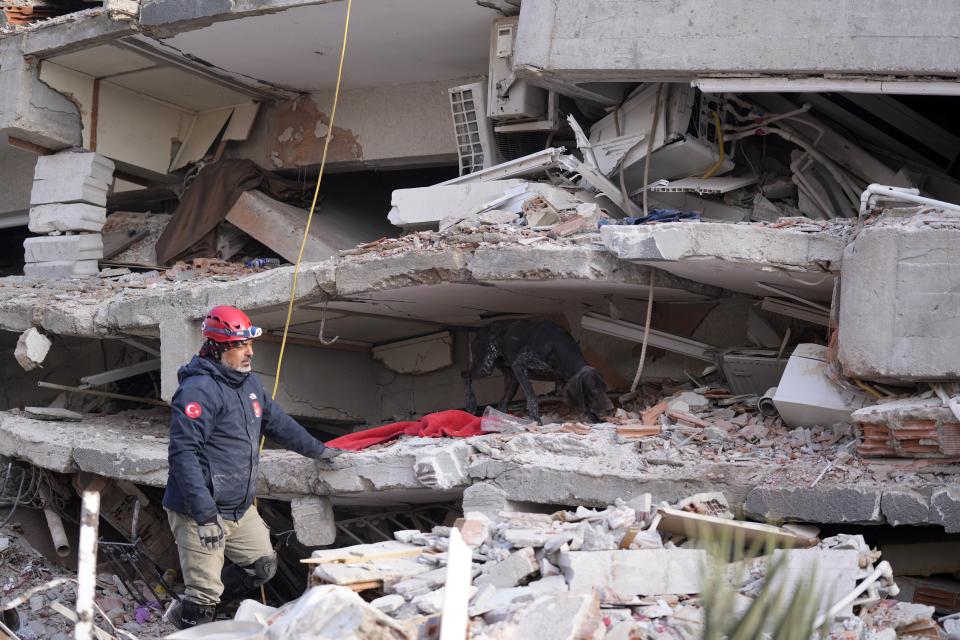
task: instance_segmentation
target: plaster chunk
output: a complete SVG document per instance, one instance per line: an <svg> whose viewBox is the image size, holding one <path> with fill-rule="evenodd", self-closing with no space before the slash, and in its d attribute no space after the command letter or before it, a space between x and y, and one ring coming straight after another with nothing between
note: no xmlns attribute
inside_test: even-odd
<svg viewBox="0 0 960 640"><path fill-rule="evenodd" d="M31 328L20 335L14 354L17 361L25 371L30 371L40 366L46 357L52 344L49 339L35 328Z"/></svg>

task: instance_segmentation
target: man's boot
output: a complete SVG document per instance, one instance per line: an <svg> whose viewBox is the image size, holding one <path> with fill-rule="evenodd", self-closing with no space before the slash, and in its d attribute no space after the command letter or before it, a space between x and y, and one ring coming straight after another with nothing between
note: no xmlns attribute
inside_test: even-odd
<svg viewBox="0 0 960 640"><path fill-rule="evenodd" d="M228 604L241 599L251 591L255 587L252 585L253 579L247 571L236 565L231 564L224 568L221 573L221 581L224 588L220 600L221 605Z"/></svg>
<svg viewBox="0 0 960 640"><path fill-rule="evenodd" d="M201 605L192 601L184 599L180 601L174 601L168 609L163 618L179 629L184 629L207 623L214 621L216 610L215 606L205 605Z"/></svg>

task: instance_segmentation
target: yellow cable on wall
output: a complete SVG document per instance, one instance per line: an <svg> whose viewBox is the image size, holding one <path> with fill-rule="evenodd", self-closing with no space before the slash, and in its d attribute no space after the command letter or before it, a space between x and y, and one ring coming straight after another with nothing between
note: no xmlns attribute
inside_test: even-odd
<svg viewBox="0 0 960 640"><path fill-rule="evenodd" d="M281 377L282 366L289 329L291 323L301 265L307 242L309 238L309 232L316 206L327 159L330 142L333 137L334 126L342 79L352 6L352 0L347 0L347 4L339 62L332 109L331 110L328 132L325 138L320 168L300 248L294 269L290 295L277 364L274 383L271 396L272 401L276 399ZM261 436L259 451L261 454L265 443L265 437ZM265 602L265 589L261 584L261 600Z"/></svg>

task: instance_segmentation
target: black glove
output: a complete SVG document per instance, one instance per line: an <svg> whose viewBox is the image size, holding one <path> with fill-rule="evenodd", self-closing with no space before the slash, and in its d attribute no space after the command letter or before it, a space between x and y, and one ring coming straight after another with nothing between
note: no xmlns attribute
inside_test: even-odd
<svg viewBox="0 0 960 640"><path fill-rule="evenodd" d="M332 447L325 447L322 452L311 457L315 458L314 459L326 462L332 461L332 460L345 452L345 450L340 449Z"/></svg>
<svg viewBox="0 0 960 640"><path fill-rule="evenodd" d="M198 525L198 535L204 548L211 552L225 546L225 525L223 520L220 515L217 515L216 520Z"/></svg>

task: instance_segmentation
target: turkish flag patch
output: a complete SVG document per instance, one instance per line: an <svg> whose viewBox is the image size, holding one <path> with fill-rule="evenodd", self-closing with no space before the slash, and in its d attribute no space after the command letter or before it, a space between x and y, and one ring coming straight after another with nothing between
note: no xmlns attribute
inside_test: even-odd
<svg viewBox="0 0 960 640"><path fill-rule="evenodd" d="M262 415L262 410L261 406L257 400L252 400L252 406L255 416L259 419Z"/></svg>
<svg viewBox="0 0 960 640"><path fill-rule="evenodd" d="M196 402L191 402L184 407L184 412L190 419L196 419L202 415L202 407Z"/></svg>

